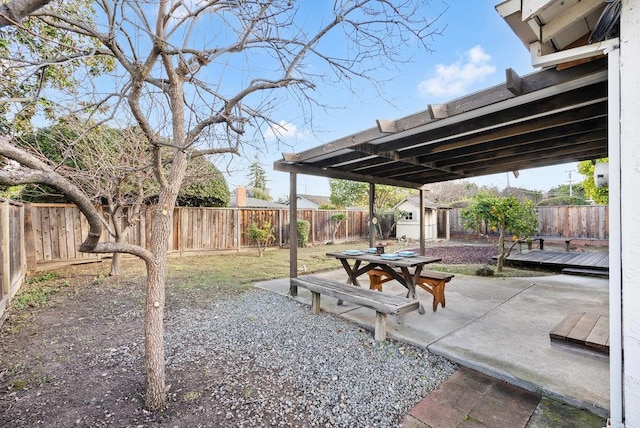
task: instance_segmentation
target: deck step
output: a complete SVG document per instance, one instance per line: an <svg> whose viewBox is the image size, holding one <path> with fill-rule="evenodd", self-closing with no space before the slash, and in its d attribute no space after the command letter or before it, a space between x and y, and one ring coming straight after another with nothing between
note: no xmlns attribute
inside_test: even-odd
<svg viewBox="0 0 640 428"><path fill-rule="evenodd" d="M605 278L609 278L609 274L608 270L603 270L583 268L563 268L561 272L563 274L586 276Z"/></svg>
<svg viewBox="0 0 640 428"><path fill-rule="evenodd" d="M551 342L560 343L587 349L609 355L609 317L587 312L578 312L567 315L549 334Z"/></svg>

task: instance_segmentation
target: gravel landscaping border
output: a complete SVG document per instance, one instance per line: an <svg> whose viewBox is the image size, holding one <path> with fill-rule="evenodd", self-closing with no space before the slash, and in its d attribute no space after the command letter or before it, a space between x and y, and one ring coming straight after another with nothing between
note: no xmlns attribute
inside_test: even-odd
<svg viewBox="0 0 640 428"><path fill-rule="evenodd" d="M339 317L329 314L314 316L309 311L309 307L282 296L256 289L235 298L217 302L204 309L183 309L174 314L167 324L166 342L168 369L175 370L194 365L216 372L216 387L208 393L228 411L223 415L229 426L324 426L359 427L398 426L406 412L453 373L455 366L446 360L414 347L391 341L376 343L370 333Z"/></svg>

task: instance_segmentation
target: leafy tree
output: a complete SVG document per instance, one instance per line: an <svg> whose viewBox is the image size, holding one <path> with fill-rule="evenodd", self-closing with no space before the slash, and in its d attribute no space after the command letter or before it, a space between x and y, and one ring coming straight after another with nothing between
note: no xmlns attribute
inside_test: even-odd
<svg viewBox="0 0 640 428"><path fill-rule="evenodd" d="M51 7L40 9L50 1L46 0L14 0L0 5L0 100L0 128L8 135L32 130L31 120L35 115L54 120L62 110L57 102L59 93L63 92L68 95L70 101L78 101L69 105L76 113L81 112L85 104L77 97L81 89L92 85L85 80L86 75L92 78L115 70L116 62L112 56L100 54L101 42L78 28L70 28L64 25L54 26L47 20L26 16L30 14L45 16L45 10L53 11L68 22L81 22L86 27L94 27L97 22L92 0L72 0L52 3ZM25 21L20 25L12 25L20 21Z"/></svg>
<svg viewBox="0 0 640 428"><path fill-rule="evenodd" d="M542 200L542 192L538 191L521 188L513 187L507 187L500 192L500 196L505 197L512 196L516 198L521 201L530 200L535 204L541 200Z"/></svg>
<svg viewBox="0 0 640 428"><path fill-rule="evenodd" d="M177 205L181 206L200 207L227 207L230 200L230 192L225 179L221 172L208 160L204 157L198 157L192 161L188 169L192 176L190 180L185 182L186 186L181 189L177 200Z"/></svg>
<svg viewBox="0 0 640 428"><path fill-rule="evenodd" d="M248 232L251 242L255 242L258 250L259 257L262 257L265 249L271 239L275 239L273 232L273 228L269 222L265 222L260 228L255 222L250 225Z"/></svg>
<svg viewBox="0 0 640 428"><path fill-rule="evenodd" d="M250 188L266 190L266 172L262 165L256 160L249 167L249 171L247 177L249 180L249 186Z"/></svg>
<svg viewBox="0 0 640 428"><path fill-rule="evenodd" d="M595 164L608 162L608 158L601 158L594 161L583 161L579 163L577 168L579 173L586 177L582 183L586 198L590 199L599 204L608 204L609 198L609 191L608 187L604 187L596 188L594 176L595 168Z"/></svg>
<svg viewBox="0 0 640 428"><path fill-rule="evenodd" d="M559 197L548 198L541 201L536 205L541 206L555 206L576 205L589 205L583 198L575 196L571 197L567 196L557 196Z"/></svg>
<svg viewBox="0 0 640 428"><path fill-rule="evenodd" d="M330 187L330 200L333 205L337 207L342 208L357 206L361 207L368 206L369 196L369 185L368 183L336 179L330 179L329 183ZM386 185L381 185L375 184L375 196L374 207L376 211L393 208L396 205L406 196L411 192L407 189Z"/></svg>
<svg viewBox="0 0 640 428"><path fill-rule="evenodd" d="M310 229L310 225L309 221L305 220L297 220L297 229L298 247L306 247L308 241Z"/></svg>
<svg viewBox="0 0 640 428"><path fill-rule="evenodd" d="M570 185L568 184L562 184L558 186L554 187L549 190L549 197L573 197L585 200L585 192L583 183L574 183Z"/></svg>
<svg viewBox="0 0 640 428"><path fill-rule="evenodd" d="M262 165L256 160L249 166L249 171L246 176L249 180L248 186L250 195L255 198L268 201L271 201L272 199L266 186L267 179L266 178L266 172Z"/></svg>
<svg viewBox="0 0 640 428"><path fill-rule="evenodd" d="M375 185L375 197L374 206L377 212L385 210L391 210L407 196L413 192L412 190L386 185Z"/></svg>
<svg viewBox="0 0 640 428"><path fill-rule="evenodd" d="M87 116L93 124L111 123L117 118L130 118L134 122L121 128L139 128L153 164L149 168L158 190L151 221L151 233L148 249L123 242L99 242L104 226L99 212L93 206L91 196L57 171L58 165L14 144L22 131L13 125L17 121L5 120L0 138L0 155L19 163L16 168L0 168L0 182L10 185L40 183L56 189L77 205L89 222L89 233L79 250L96 253L128 253L143 259L147 271L145 317L146 409L162 412L167 404L163 337L167 251L173 224L172 213L190 161L196 156L240 153L246 134L254 135L266 125L276 123L273 109L284 98L302 100L301 105L328 107L314 97L320 84L349 85L367 78L375 87L379 69L405 60L406 46L428 48L429 37L436 34L426 0L407 0L398 4L389 1L367 0L326 4L312 16L304 12L305 3L288 0L190 3L161 1L151 7L141 0L124 0L115 6L109 2L85 3L84 7L66 2L52 3L35 11L27 21L0 33L0 40L12 40L11 49L3 50L3 64L12 63L14 74L0 73L2 100L13 104L5 112L23 111L25 106L7 88L27 87L30 100L40 100L48 89L56 92L42 104L27 103L30 109L38 106L52 116L69 109ZM81 43L57 44L48 35L57 30L62 37L76 37ZM67 85L68 79L56 79L56 73L66 73L83 84ZM54 80L38 79L41 74L53 73ZM59 53L61 46L69 52Z"/></svg>
<svg viewBox="0 0 640 428"><path fill-rule="evenodd" d="M330 200L333 205L340 208L359 206L367 206L368 202L368 195L369 187L368 183L347 180L333 179L329 179L330 193Z"/></svg>
<svg viewBox="0 0 640 428"><path fill-rule="evenodd" d="M498 272L502 272L505 260L510 254L519 239L524 239L536 233L538 229L538 220L533 202L529 200L522 202L512 196L503 198L480 193L474 197L468 207L461 210L461 216L464 227L480 232L484 230L484 226L488 226L491 230L498 231L499 235L497 245L499 253L497 265ZM514 237L509 243L506 238L508 232Z"/></svg>
<svg viewBox="0 0 640 428"><path fill-rule="evenodd" d="M271 201L272 199L267 189L255 188L256 187L249 189L248 194L251 197L267 201Z"/></svg>

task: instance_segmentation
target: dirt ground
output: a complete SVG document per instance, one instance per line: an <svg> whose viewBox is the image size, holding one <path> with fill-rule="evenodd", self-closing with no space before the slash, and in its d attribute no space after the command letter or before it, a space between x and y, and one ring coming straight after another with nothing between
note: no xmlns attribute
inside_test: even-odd
<svg viewBox="0 0 640 428"><path fill-rule="evenodd" d="M224 419L227 410L219 401L203 396L190 396L184 391L208 391L222 387L214 382L195 367L167 371L167 384L171 384L169 410L161 415L144 411L143 324L144 280L142 276L116 279L106 276L108 265L104 263L99 265L83 265L59 271L55 278L56 292L49 294L47 304L10 310L0 333L0 426L65 426L226 426ZM176 311L199 306L247 289L201 292L197 293L168 285L166 317L170 318ZM489 263L494 250L489 246L443 246L429 248L429 254L444 258L442 263Z"/></svg>

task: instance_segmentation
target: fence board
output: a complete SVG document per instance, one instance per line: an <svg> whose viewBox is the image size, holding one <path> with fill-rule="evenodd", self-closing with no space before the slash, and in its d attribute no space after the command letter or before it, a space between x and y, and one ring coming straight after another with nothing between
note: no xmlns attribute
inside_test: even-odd
<svg viewBox="0 0 640 428"><path fill-rule="evenodd" d="M10 303L22 284L26 273L25 230L24 223L25 225L24 205L0 198L0 324L4 318L4 314Z"/></svg>
<svg viewBox="0 0 640 428"><path fill-rule="evenodd" d="M267 221L271 223L275 237L272 245L285 244L289 239L289 210L179 207L174 210L174 230L170 238L170 251L209 251L239 249L252 245L246 232L252 222L256 222L260 227ZM71 205L57 205L31 204L31 224L33 232L36 263L96 257L90 254L76 252L88 231L88 223L76 207ZM577 238L608 239L608 206L572 206L568 207L538 207L540 235ZM368 239L368 212L362 211L315 210L303 209L298 211L298 218L311 222L313 241L318 245L332 240L334 225L330 217L337 212L346 212L347 220L340 226L335 240ZM151 231L153 210L144 210L125 236L125 241L148 248ZM449 216L452 233L471 233L463 229L458 209L452 209ZM103 240L110 239L103 235Z"/></svg>
<svg viewBox="0 0 640 428"><path fill-rule="evenodd" d="M609 231L608 206L598 205L590 205L588 206L549 206L537 207L539 228L539 235L543 236L607 240L609 237ZM450 217L451 233L460 234L472 234L473 232L464 228L462 222L460 215L460 209L456 208L450 210Z"/></svg>

